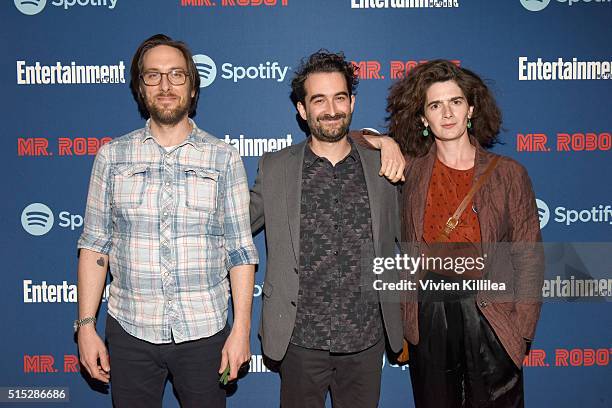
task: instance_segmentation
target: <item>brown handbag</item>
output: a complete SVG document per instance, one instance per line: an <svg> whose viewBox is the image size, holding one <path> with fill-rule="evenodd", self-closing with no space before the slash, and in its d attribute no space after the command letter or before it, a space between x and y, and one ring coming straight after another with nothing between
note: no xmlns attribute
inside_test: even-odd
<svg viewBox="0 0 612 408"><path fill-rule="evenodd" d="M447 221L443 229L434 242L449 242L452 231L456 228L459 223L460 217L473 197L480 187L484 184L499 162L500 156L496 156L488 165L484 173L471 188L453 214ZM401 352L397 358L397 362L401 364L406 364L409 360L408 342L403 338L403 347Z"/></svg>

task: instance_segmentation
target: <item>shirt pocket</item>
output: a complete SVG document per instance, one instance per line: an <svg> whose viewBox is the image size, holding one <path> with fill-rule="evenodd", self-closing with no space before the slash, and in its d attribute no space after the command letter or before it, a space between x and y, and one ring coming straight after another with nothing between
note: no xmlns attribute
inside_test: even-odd
<svg viewBox="0 0 612 408"><path fill-rule="evenodd" d="M200 211L215 212L217 207L218 181L219 174L211 170L192 168L185 169L186 185L186 205L188 208Z"/></svg>
<svg viewBox="0 0 612 408"><path fill-rule="evenodd" d="M142 204L149 174L149 165L120 165L114 170L114 174L112 196L112 205L118 208L135 208Z"/></svg>

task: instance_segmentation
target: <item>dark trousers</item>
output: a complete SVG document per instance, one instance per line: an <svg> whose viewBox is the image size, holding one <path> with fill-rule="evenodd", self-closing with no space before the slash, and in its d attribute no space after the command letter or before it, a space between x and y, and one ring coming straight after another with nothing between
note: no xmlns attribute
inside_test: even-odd
<svg viewBox="0 0 612 408"><path fill-rule="evenodd" d="M454 408L458 407L491 408L524 407L522 370L517 368L499 341L488 323L476 306L474 295L441 300L438 295L435 300L429 299L425 293L419 302L419 345L410 347L410 371L416 408Z"/></svg>
<svg viewBox="0 0 612 408"><path fill-rule="evenodd" d="M182 407L225 407L225 390L220 387L218 371L221 359L221 352L229 330L227 326L220 332L208 338L183 343L153 344L139 339L128 334L113 317L108 316L106 324L106 337L109 349L111 369L111 390L114 407L147 408L161 407L166 380L170 377L176 394Z"/></svg>
<svg viewBox="0 0 612 408"><path fill-rule="evenodd" d="M290 344L286 354L280 365L281 387L281 408L319 408L324 407L328 390L330 390L334 408L364 408L377 407L380 393L380 385L384 347L384 338L368 349L356 353L338 354L326 351L309 349Z"/></svg>

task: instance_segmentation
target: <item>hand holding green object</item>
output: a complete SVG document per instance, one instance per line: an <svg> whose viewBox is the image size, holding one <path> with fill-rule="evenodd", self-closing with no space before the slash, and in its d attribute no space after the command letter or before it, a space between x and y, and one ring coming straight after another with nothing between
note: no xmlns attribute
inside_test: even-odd
<svg viewBox="0 0 612 408"><path fill-rule="evenodd" d="M219 382L223 384L223 385L227 385L230 371L230 366L228 363L227 365L219 380Z"/></svg>

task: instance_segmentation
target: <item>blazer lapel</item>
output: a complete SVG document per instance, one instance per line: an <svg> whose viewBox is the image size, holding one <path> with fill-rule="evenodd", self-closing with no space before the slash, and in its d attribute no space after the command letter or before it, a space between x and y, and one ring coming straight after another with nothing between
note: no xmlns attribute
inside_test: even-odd
<svg viewBox="0 0 612 408"><path fill-rule="evenodd" d="M355 143L352 147L357 149L363 169L368 195L371 217L371 222L374 246L376 256L381 256L380 251L380 233L382 214L382 204L381 206L382 193L378 174L380 167L379 152L370 151Z"/></svg>
<svg viewBox="0 0 612 408"><path fill-rule="evenodd" d="M488 180L476 193L473 199L473 205L476 210L480 226L481 238L481 243L485 244L493 242L492 239L490 228L487 228L487 221L490 219L489 208L483 200L483 195L488 186ZM482 176L491 160L491 155L482 148L476 139L471 138L471 143L476 147L474 178L474 183ZM470 208L469 210L474 210Z"/></svg>
<svg viewBox="0 0 612 408"><path fill-rule="evenodd" d="M295 146L288 157L286 168L284 175L285 179L286 202L287 208L288 222L296 265L299 265L300 243L300 225L302 173L304 152L306 141Z"/></svg>
<svg viewBox="0 0 612 408"><path fill-rule="evenodd" d="M422 240L424 219L424 213L426 204L428 187L432 175L434 162L436 157L436 148L434 143L427 155L420 159L416 159L418 161L409 177L418 177L418 180L412 184L415 188L411 191L405 192L411 196L411 211L414 228L416 235L415 239L417 243ZM406 239L412 239L412 237L406 237Z"/></svg>
<svg viewBox="0 0 612 408"><path fill-rule="evenodd" d="M490 276L490 266L493 258L495 258L495 253L499 250L494 243L497 239L494 235L495 228L491 228L490 224L492 219L491 210L490 194L487 194L490 184L490 180L487 180L474 195L473 201L473 205L476 210L478 220L480 228L481 240L481 249L483 254L488 254L484 261L485 276ZM474 181L475 182L482 176L492 159L492 155L482 148L477 140L471 138L471 143L476 147Z"/></svg>

